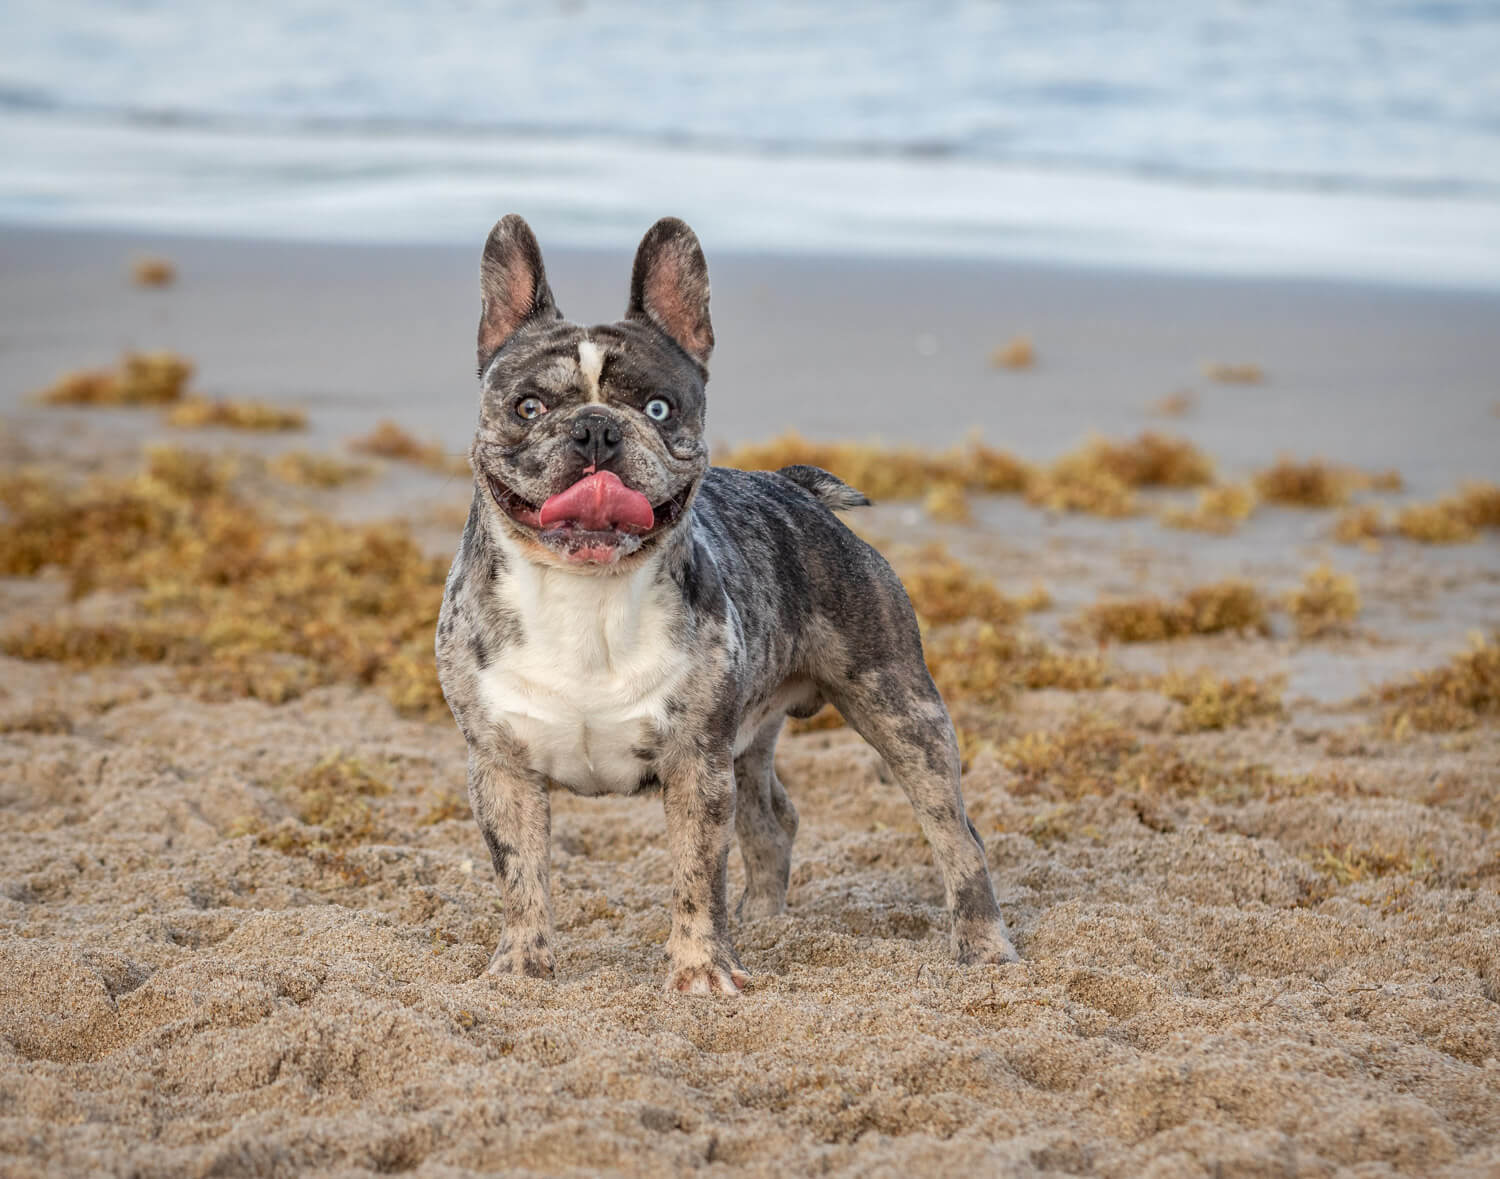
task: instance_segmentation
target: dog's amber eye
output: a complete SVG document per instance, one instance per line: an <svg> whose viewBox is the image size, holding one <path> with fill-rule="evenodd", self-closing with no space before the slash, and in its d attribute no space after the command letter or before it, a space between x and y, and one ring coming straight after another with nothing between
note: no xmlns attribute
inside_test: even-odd
<svg viewBox="0 0 1500 1179"><path fill-rule="evenodd" d="M646 415L653 420L659 422L667 420L671 414L671 406L664 398L653 398L644 406Z"/></svg>
<svg viewBox="0 0 1500 1179"><path fill-rule="evenodd" d="M547 408L538 398L528 397L519 402L516 407L516 415L525 420L532 420L547 412Z"/></svg>

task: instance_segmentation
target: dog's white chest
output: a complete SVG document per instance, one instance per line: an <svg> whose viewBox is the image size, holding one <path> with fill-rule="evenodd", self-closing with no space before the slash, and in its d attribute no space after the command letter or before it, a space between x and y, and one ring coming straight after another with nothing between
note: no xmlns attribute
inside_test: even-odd
<svg viewBox="0 0 1500 1179"><path fill-rule="evenodd" d="M686 675L689 660L672 639L673 608L655 589L647 570L625 577L586 577L552 569L523 569L511 587L512 604L519 612L523 639L509 646L480 676L481 696L491 720L506 725L524 745L532 768L562 786L584 794L635 792L651 767L640 755L654 731L667 725L667 701Z"/></svg>

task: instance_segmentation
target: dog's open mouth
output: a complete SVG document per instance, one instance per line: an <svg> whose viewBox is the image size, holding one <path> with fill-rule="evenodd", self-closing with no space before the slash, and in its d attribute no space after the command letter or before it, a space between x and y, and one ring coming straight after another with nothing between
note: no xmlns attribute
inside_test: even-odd
<svg viewBox="0 0 1500 1179"><path fill-rule="evenodd" d="M676 495L654 507L643 494L625 485L613 472L604 471L586 476L540 505L524 499L493 476L485 475L493 496L503 511L518 523L537 532L539 539L571 561L588 564L610 564L640 549L649 537L674 523L684 511L695 484L691 481Z"/></svg>

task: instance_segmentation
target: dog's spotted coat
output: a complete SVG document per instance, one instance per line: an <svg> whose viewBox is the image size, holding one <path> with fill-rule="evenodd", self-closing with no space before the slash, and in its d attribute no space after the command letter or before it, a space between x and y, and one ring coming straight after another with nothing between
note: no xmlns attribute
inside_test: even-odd
<svg viewBox="0 0 1500 1179"><path fill-rule="evenodd" d="M829 701L883 757L914 806L945 883L955 955L964 963L1009 961L1016 957L996 905L982 846L963 808L955 730L925 666L913 609L891 567L832 514L867 501L827 472L808 467L750 473L709 467L704 432L704 392L713 344L707 271L697 239L684 223L666 218L649 230L637 254L626 317L587 329L563 320L549 289L536 240L522 219L510 215L491 231L481 266L482 311L478 342L482 403L473 451L476 493L449 578L436 638L443 691L469 746L469 798L501 883L507 926L489 969L550 977L554 968L549 885L550 785L588 794L661 790L674 869L668 988L736 994L749 978L730 939L725 867L732 832L738 837L748 877L739 915L751 919L784 910L797 814L774 770L774 748L786 715L807 716ZM650 500L656 522L650 530L539 523L542 504L601 470Z"/></svg>

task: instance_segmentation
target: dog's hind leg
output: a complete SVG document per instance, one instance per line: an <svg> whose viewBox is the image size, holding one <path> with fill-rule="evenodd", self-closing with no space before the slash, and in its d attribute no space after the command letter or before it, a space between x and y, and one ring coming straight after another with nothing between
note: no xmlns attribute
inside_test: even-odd
<svg viewBox="0 0 1500 1179"><path fill-rule="evenodd" d="M952 915L952 948L960 963L1002 963L1018 959L999 912L980 836L966 815L960 789L960 757L952 721L919 656L862 673L855 681L829 688L829 697L851 725L883 758L911 802L943 880L947 904Z"/></svg>
<svg viewBox="0 0 1500 1179"><path fill-rule="evenodd" d="M791 850L798 826L798 816L774 770L774 753L784 718L778 715L759 730L750 744L734 761L736 800L735 819L736 831L746 872L746 888L739 901L737 915L742 922L784 912L790 872Z"/></svg>

